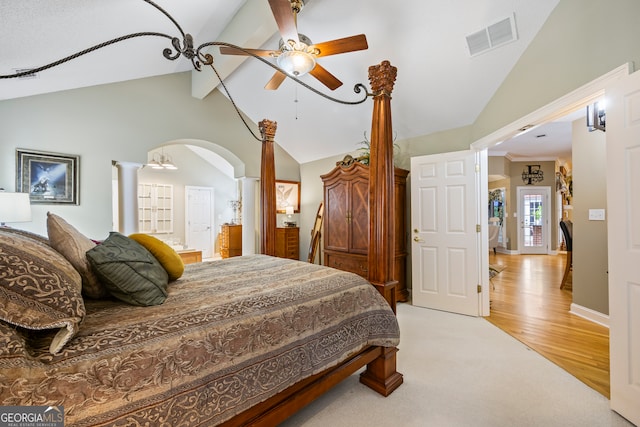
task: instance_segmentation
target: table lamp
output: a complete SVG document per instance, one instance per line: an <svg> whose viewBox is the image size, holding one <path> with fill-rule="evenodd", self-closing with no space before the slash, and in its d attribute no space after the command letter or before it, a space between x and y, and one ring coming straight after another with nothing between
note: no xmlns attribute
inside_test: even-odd
<svg viewBox="0 0 640 427"><path fill-rule="evenodd" d="M20 193L0 191L0 226L5 226L5 223L26 222L31 221L31 211L30 198L28 193Z"/></svg>

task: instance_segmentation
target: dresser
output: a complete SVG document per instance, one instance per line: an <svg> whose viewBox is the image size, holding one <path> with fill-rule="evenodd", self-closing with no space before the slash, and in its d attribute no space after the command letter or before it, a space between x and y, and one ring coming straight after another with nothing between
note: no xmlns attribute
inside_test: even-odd
<svg viewBox="0 0 640 427"><path fill-rule="evenodd" d="M220 249L221 258L228 258L242 255L242 225L224 224L221 228L221 232L219 237Z"/></svg>
<svg viewBox="0 0 640 427"><path fill-rule="evenodd" d="M369 220L368 202L369 198L369 166L355 162L347 166L343 166L339 163L333 170L321 177L324 187L324 220L323 231L324 253L324 264L341 270L353 272L367 279L368 275ZM395 237L394 266L393 279L399 282L396 287L396 297L398 301L408 301L408 293L406 282L406 264L407 252L405 216L407 170L396 168L394 177L395 183L394 191L395 223L394 233Z"/></svg>
<svg viewBox="0 0 640 427"><path fill-rule="evenodd" d="M276 229L276 251L275 255L278 257L299 260L299 227L281 227Z"/></svg>

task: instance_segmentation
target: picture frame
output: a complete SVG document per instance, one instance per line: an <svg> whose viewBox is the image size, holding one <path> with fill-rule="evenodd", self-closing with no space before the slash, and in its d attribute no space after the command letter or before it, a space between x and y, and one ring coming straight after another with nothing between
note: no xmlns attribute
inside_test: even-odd
<svg viewBox="0 0 640 427"><path fill-rule="evenodd" d="M286 213L286 209L289 205L294 207L294 213L300 213L300 183L296 181L289 181L277 180L275 184L276 186L276 213Z"/></svg>
<svg viewBox="0 0 640 427"><path fill-rule="evenodd" d="M22 192L29 193L31 204L62 204L79 205L79 155L73 155L20 149L16 149L16 192Z"/></svg>

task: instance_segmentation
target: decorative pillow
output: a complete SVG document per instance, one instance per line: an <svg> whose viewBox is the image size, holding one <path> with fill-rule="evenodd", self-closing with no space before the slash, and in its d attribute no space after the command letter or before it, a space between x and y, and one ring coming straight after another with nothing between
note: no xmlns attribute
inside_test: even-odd
<svg viewBox="0 0 640 427"><path fill-rule="evenodd" d="M177 252L167 244L153 236L141 233L135 233L128 236L143 246L150 252L151 252L167 272L170 281L176 280L181 277L184 271L184 262Z"/></svg>
<svg viewBox="0 0 640 427"><path fill-rule="evenodd" d="M80 274L82 278L82 290L84 295L90 298L99 299L103 299L109 295L105 286L101 283L92 269L90 264L86 256L87 251L96 246L92 240L85 236L61 217L50 212L47 212L47 228L49 239L51 246L64 256L74 267Z"/></svg>
<svg viewBox="0 0 640 427"><path fill-rule="evenodd" d="M15 326L33 330L59 329L50 345L50 353L57 354L69 340L78 332L80 324L85 314L85 308L81 293L82 287L81 277L73 267L62 255L40 240L20 234L9 232L0 227L0 319Z"/></svg>
<svg viewBox="0 0 640 427"><path fill-rule="evenodd" d="M168 274L156 258L144 247L132 239L117 232L111 232L108 238L101 244L89 250L86 255L96 274L112 295L121 300L134 305L145 306L162 304L165 300L167 295Z"/></svg>
<svg viewBox="0 0 640 427"><path fill-rule="evenodd" d="M48 238L39 234L30 231L18 229L10 227L2 227L3 234L9 234L7 233L18 234L30 238L46 245L50 247L50 243Z"/></svg>

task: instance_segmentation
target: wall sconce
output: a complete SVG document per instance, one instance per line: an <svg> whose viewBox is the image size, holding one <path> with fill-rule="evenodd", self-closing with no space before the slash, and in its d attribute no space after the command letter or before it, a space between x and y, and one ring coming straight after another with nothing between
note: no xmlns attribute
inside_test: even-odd
<svg viewBox="0 0 640 427"><path fill-rule="evenodd" d="M587 126L590 133L596 130L606 131L606 113L604 103L599 106L599 102L595 102L592 106L587 105L587 112L586 116L587 122Z"/></svg>
<svg viewBox="0 0 640 427"><path fill-rule="evenodd" d="M6 222L12 223L17 222L28 222L32 221L31 212L30 198L28 193L24 193L6 192L0 189L0 226L5 226Z"/></svg>

